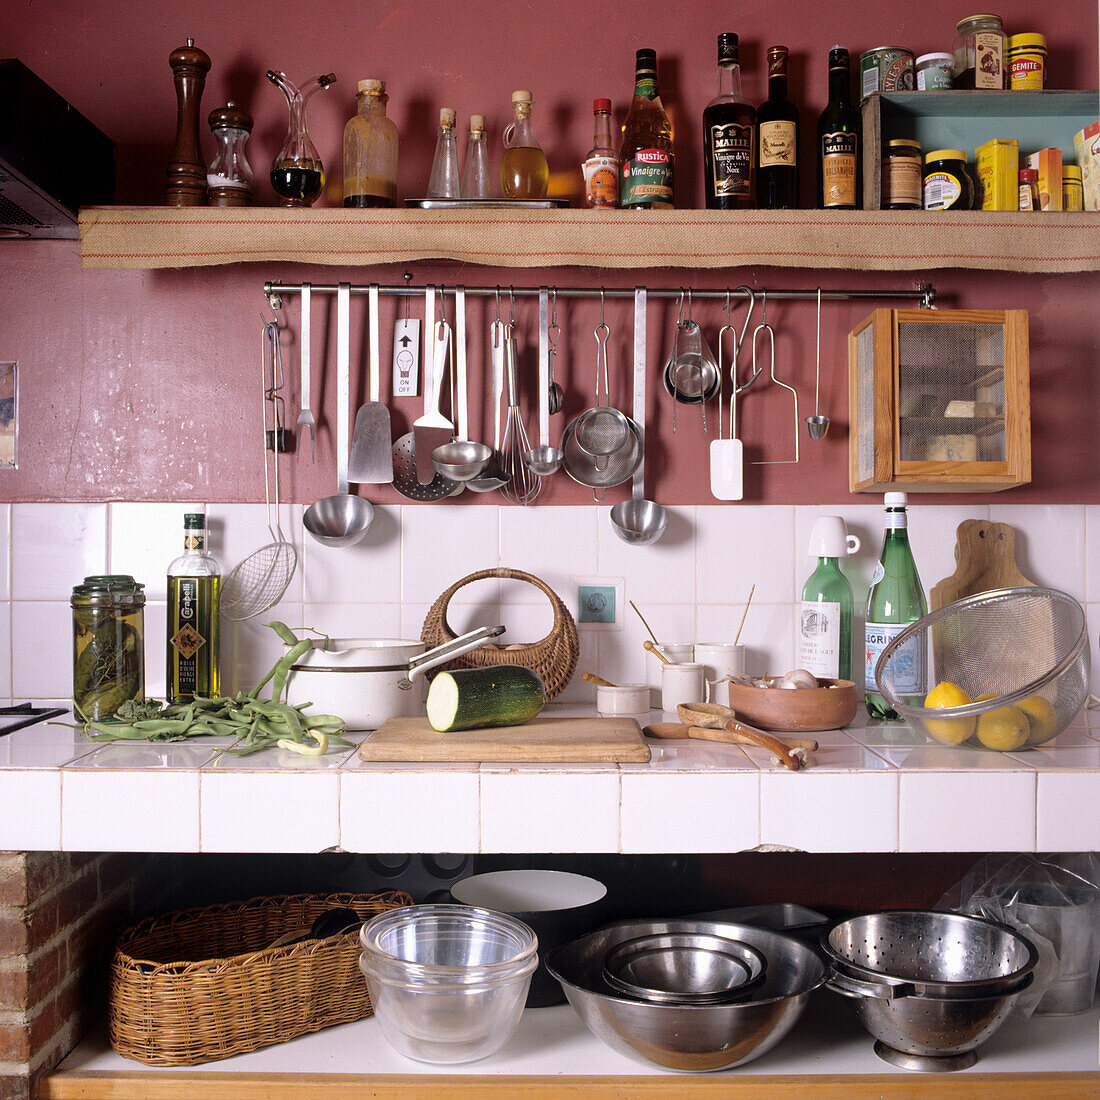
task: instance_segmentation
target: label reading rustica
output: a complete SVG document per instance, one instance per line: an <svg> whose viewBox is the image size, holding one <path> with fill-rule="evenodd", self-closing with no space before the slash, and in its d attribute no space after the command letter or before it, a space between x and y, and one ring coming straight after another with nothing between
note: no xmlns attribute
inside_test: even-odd
<svg viewBox="0 0 1100 1100"><path fill-rule="evenodd" d="M625 207L646 203L654 203L671 206L673 202L673 162L670 153L656 149L637 150L632 157L622 164L622 188L621 205Z"/></svg>

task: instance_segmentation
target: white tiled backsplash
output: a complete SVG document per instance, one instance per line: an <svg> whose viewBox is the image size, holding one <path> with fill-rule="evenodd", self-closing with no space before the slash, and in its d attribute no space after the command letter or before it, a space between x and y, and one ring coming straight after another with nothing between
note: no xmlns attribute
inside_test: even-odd
<svg viewBox="0 0 1100 1100"><path fill-rule="evenodd" d="M794 604L814 563L805 552L814 517L841 513L863 548L842 567L850 578L858 614L882 538L881 502L844 506L675 506L664 538L649 547L627 546L613 532L606 507L382 506L366 539L355 548L324 548L302 533L300 506L283 505L282 525L299 549L299 567L281 603L259 619L224 626L223 683L228 692L250 687L278 656L281 645L262 623L275 619L342 637L418 637L429 606L448 585L471 572L501 565L527 571L545 580L576 614L578 578L617 584L622 600L614 626L580 626L581 650L578 672L590 669L615 682L657 681L654 659L643 652L644 629L625 601L634 600L662 642L733 640L752 584L757 587L742 633L749 673L783 672L794 663ZM0 504L0 700L65 700L71 691L69 598L72 586L90 573L131 573L146 585L146 692L153 697L164 691L165 570L181 544L182 516L188 503L50 504ZM966 517L1008 522L1017 530L1017 555L1022 571L1035 582L1061 588L1087 604L1094 653L1100 613L1100 505L922 505L919 497L910 499L910 538L926 590L954 571L955 527ZM541 593L529 585L492 580L463 587L452 602L450 623L455 632L486 623L504 622L509 643L539 639L550 627L551 613ZM271 540L264 505L210 504L211 546L226 571ZM562 701L591 701L595 690L576 676Z"/></svg>

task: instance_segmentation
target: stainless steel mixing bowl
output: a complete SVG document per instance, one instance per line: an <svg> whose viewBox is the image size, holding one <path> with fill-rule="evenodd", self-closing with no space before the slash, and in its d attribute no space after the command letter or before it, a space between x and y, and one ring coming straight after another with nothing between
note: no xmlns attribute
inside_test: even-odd
<svg viewBox="0 0 1100 1100"><path fill-rule="evenodd" d="M569 1000L588 1028L610 1047L635 1060L685 1072L706 1072L731 1068L756 1059L776 1045L794 1025L804 1010L812 991L825 983L826 967L813 949L790 937L764 929L734 923L688 920L632 920L615 923L551 952L546 965L561 982ZM767 961L765 980L745 1000L707 1005L652 1003L615 993L603 978L605 956L618 944L642 936L665 933L713 935L743 941L761 952Z"/></svg>
<svg viewBox="0 0 1100 1100"><path fill-rule="evenodd" d="M875 1052L886 1061L907 1069L929 1071L961 1070L977 1062L976 1049L998 1029L1010 1013L1019 994L1031 984L1038 955L1030 941L1007 926L980 918L934 911L903 910L868 914L840 923L822 936L821 945L835 967L828 981L829 988L853 1000L860 1022L876 1039Z"/></svg>

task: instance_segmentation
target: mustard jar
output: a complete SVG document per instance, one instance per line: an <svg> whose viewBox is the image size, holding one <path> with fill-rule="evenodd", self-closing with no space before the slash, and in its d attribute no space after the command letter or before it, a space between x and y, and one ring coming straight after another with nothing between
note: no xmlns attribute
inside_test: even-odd
<svg viewBox="0 0 1100 1100"><path fill-rule="evenodd" d="M85 718L98 720L112 717L123 702L144 699L144 586L129 575L89 576L73 589L71 600L73 631L73 691L74 713Z"/></svg>

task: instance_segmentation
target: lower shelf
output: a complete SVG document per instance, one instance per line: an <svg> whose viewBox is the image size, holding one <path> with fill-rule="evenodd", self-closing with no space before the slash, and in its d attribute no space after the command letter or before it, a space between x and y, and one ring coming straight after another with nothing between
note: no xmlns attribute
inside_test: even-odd
<svg viewBox="0 0 1100 1100"><path fill-rule="evenodd" d="M778 1047L741 1069L709 1075L679 1075L628 1061L591 1035L568 1005L528 1011L503 1051L481 1062L457 1066L435 1066L411 1062L396 1054L383 1039L377 1020L368 1019L202 1067L170 1069L144 1067L113 1054L102 1031L87 1038L41 1086L41 1100L251 1100L308 1097L341 1100L369 1096L377 1100L437 1100L441 1094L462 1100L504 1100L521 1094L527 1100L563 1100L567 1097L720 1097L752 1098L809 1096L823 1098L943 1096L949 1082L951 1096L1004 1097L1009 1087L1027 1089L1019 1095L1094 1099L1100 1092L1099 1008L1075 1017L1014 1017L981 1049L977 1066L954 1074L913 1074L891 1067L874 1056L871 1037L859 1026L851 1009L831 993L817 993L803 1019Z"/></svg>

